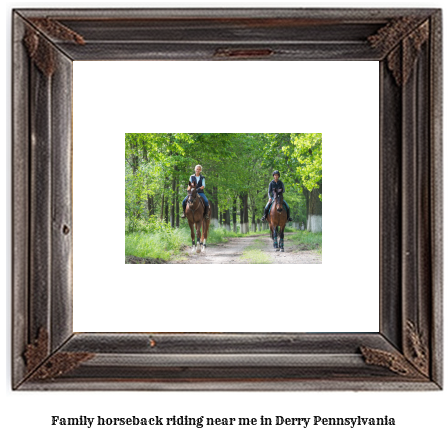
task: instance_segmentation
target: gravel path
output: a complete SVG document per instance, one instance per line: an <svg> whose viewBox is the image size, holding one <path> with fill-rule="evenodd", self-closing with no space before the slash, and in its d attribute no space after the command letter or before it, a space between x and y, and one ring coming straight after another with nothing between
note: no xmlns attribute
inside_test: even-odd
<svg viewBox="0 0 448 438"><path fill-rule="evenodd" d="M167 262L173 264L249 264L253 262L244 258L244 252L250 249L261 250L265 256L265 262L275 264L322 264L322 255L318 253L315 248L311 248L310 245L299 244L288 242L287 232L284 241L285 252L276 252L273 247L272 241L269 235L259 235L236 238L229 238L228 242L216 244L208 244L205 253L196 254L191 252L191 247L186 248L180 260Z"/></svg>

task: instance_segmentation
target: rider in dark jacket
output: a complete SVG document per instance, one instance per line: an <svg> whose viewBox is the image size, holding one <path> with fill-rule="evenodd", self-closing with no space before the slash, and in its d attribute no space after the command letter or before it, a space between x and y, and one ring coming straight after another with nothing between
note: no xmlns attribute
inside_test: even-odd
<svg viewBox="0 0 448 438"><path fill-rule="evenodd" d="M269 207L273 200L273 191L281 188L283 193L285 192L285 187L283 183L279 178L281 173L276 169L273 173L274 179L270 182L269 186L268 191L269 200L265 207L263 216L261 220L265 222L268 212L269 214ZM290 210L289 206L285 200L283 199L284 204L286 205L287 213L287 220L292 221L290 214Z"/></svg>

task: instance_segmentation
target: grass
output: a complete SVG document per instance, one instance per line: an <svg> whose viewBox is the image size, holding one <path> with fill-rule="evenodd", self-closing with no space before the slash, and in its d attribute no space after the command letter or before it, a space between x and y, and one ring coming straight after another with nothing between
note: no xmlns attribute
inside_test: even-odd
<svg viewBox="0 0 448 438"><path fill-rule="evenodd" d="M229 238L238 238L251 236L255 236L270 235L270 231L269 228L259 231L250 231L244 234L239 232L228 231L223 228L219 228L215 229L211 227L209 232L209 236L206 242L217 243L227 242ZM298 233L299 231L293 228L286 227L284 231L287 232L291 232ZM213 238L215 240L209 240ZM239 231L239 225L238 228Z"/></svg>
<svg viewBox="0 0 448 438"><path fill-rule="evenodd" d="M260 239L256 239L253 243L244 249L242 256L240 258L249 262L253 264L270 264L271 262L270 256L264 251L264 244Z"/></svg>
<svg viewBox="0 0 448 438"><path fill-rule="evenodd" d="M182 256L183 248L191 244L191 236L189 227L187 223L182 223L181 228L171 228L168 224L153 217L148 220L139 220L132 223L126 222L125 245L125 255L146 258L153 258L166 260L177 259ZM230 238L238 238L240 237L268 235L269 229L243 234L238 232L228 231L224 228L218 228L210 227L207 239L207 244L225 243ZM251 263L269 263L264 259L265 254L260 251L258 238L247 249L242 255L251 260ZM305 232L287 228L286 232L293 231L297 233L303 233Z"/></svg>
<svg viewBox="0 0 448 438"><path fill-rule="evenodd" d="M125 234L125 256L130 255L145 258L159 258L166 260L180 255L185 245L190 245L191 241L191 236L189 227L181 227L177 229L166 228L158 230L146 231L139 231ZM258 234L266 234L266 230L264 233L257 232L253 232L246 234L236 233L220 228L216 229L210 228L207 239L207 244L226 243L230 237L239 237Z"/></svg>
<svg viewBox="0 0 448 438"><path fill-rule="evenodd" d="M305 247L304 249L314 250L320 254L322 254L322 233L312 233L308 231L298 231L293 235L288 236L288 239L297 244L301 244Z"/></svg>
<svg viewBox="0 0 448 438"><path fill-rule="evenodd" d="M227 242L229 238L239 238L243 237L261 235L265 235L269 234L269 230L264 230L253 232L255 231L251 231L245 234L238 232L229 231L223 228L215 228L211 227L209 231L207 242L214 243L218 243Z"/></svg>
<svg viewBox="0 0 448 438"><path fill-rule="evenodd" d="M151 233L143 232L139 232L129 233L125 235L125 255L131 255L144 258L160 258L164 260L168 260L174 255L179 254L186 242L190 240L189 234L186 229L178 228L180 229L174 229L170 232L155 232Z"/></svg>

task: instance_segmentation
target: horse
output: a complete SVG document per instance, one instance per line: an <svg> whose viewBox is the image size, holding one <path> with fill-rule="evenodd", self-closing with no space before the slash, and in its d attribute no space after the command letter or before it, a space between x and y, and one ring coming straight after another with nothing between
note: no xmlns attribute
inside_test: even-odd
<svg viewBox="0 0 448 438"><path fill-rule="evenodd" d="M206 241L210 223L211 205L209 209L209 219L205 220L204 215L205 207L204 202L200 195L198 195L196 185L195 183L190 183L188 191L189 196L187 200L186 213L191 232L192 246L192 252L200 253L205 252L206 246ZM196 247L194 228L196 227L197 243ZM203 231L201 240L201 227Z"/></svg>
<svg viewBox="0 0 448 438"><path fill-rule="evenodd" d="M284 231L287 221L287 213L286 208L283 208L283 196L282 189L274 190L274 199L271 205L270 211L267 216L270 226L270 234L273 241L273 245L276 251L284 252ZM279 234L280 238L279 244L277 241L278 234ZM280 228L280 232L278 233L278 228Z"/></svg>

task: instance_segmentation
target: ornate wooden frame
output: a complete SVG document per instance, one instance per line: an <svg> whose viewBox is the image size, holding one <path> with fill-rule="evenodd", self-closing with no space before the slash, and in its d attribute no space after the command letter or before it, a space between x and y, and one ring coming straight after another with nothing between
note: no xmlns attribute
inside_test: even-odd
<svg viewBox="0 0 448 438"><path fill-rule="evenodd" d="M179 390L426 390L442 388L442 62L441 9L210 9L22 10L13 11L13 389L31 390L74 389ZM72 333L72 212L71 193L72 111L72 60L177 59L226 61L260 59L268 61L297 60L379 60L380 100L380 329L379 333L214 333Z"/></svg>

